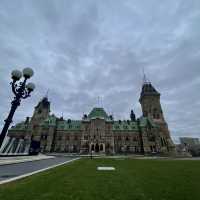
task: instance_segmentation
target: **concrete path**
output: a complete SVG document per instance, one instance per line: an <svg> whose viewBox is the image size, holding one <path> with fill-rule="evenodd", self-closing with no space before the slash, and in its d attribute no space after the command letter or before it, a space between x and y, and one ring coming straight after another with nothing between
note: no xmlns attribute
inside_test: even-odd
<svg viewBox="0 0 200 200"><path fill-rule="evenodd" d="M44 171L48 169L53 168L60 165L70 162L80 158L66 157L54 157L56 158L52 158L44 160L39 160L30 162L16 163L18 164L2 165L0 167L0 184L6 183L11 181L26 177L39 172Z"/></svg>
<svg viewBox="0 0 200 200"><path fill-rule="evenodd" d="M24 162L39 160L50 159L50 158L54 158L54 156L49 156L42 154L38 154L40 155L30 156L20 156L4 157L0 157L0 166L3 165L12 164Z"/></svg>

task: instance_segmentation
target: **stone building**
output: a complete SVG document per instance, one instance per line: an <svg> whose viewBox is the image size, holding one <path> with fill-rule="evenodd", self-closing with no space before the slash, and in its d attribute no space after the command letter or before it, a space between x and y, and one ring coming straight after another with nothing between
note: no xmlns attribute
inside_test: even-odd
<svg viewBox="0 0 200 200"><path fill-rule="evenodd" d="M33 116L18 124L9 130L9 136L12 137L40 141L40 148L41 152L66 152L88 154L92 151L96 153L108 154L127 153L141 153L139 154L158 153L166 154L174 152L174 145L171 139L167 124L165 120L160 102L160 94L153 86L150 82L144 82L143 85L139 101L141 105L143 115L137 119L132 109L131 111L129 120L115 120L113 116L107 114L104 108L97 107L93 108L89 114L84 114L81 120L77 120L58 118L54 114L50 114L50 103L47 97L43 98L34 109Z"/></svg>

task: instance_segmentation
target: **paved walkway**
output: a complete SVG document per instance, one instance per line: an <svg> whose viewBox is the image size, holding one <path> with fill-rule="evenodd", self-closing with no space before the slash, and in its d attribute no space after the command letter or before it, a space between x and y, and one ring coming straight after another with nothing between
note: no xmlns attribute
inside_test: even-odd
<svg viewBox="0 0 200 200"><path fill-rule="evenodd" d="M58 166L71 161L76 160L72 157L55 157L53 158L52 158L44 160L38 160L36 161L19 163L6 165L1 165L0 168L0 184L2 184L6 182L8 182L34 174L44 170L52 168L56 166Z"/></svg>
<svg viewBox="0 0 200 200"><path fill-rule="evenodd" d="M20 156L4 157L0 157L0 166L3 165L18 163L32 161L38 160L42 160L47 159L54 158L54 156L49 156L42 154L38 154L40 155L30 156Z"/></svg>

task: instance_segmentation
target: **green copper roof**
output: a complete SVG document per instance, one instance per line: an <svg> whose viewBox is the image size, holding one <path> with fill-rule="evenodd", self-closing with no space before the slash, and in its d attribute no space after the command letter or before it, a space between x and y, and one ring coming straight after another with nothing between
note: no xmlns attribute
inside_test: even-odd
<svg viewBox="0 0 200 200"><path fill-rule="evenodd" d="M55 126L56 124L56 119L57 119L55 115L51 115L47 117L40 125L45 126Z"/></svg>
<svg viewBox="0 0 200 200"><path fill-rule="evenodd" d="M153 120L147 117L141 117L140 120L140 125L141 127L145 127L149 125L148 124L153 127L156 127L156 125L153 121Z"/></svg>
<svg viewBox="0 0 200 200"><path fill-rule="evenodd" d="M138 122L132 121L114 121L113 126L113 131L136 131L138 130L137 123Z"/></svg>
<svg viewBox="0 0 200 200"><path fill-rule="evenodd" d="M27 128L27 123L26 125L24 121L21 122L12 127L11 126L11 130L26 130Z"/></svg>
<svg viewBox="0 0 200 200"><path fill-rule="evenodd" d="M109 118L107 114L103 108L93 108L91 112L89 113L88 118L90 119L94 119L98 118L103 119L108 119Z"/></svg>
<svg viewBox="0 0 200 200"><path fill-rule="evenodd" d="M64 121L59 121L58 123L57 130L64 130L71 131L75 130L73 131L77 131L81 130L81 121L77 120L69 120L71 121L67 120L69 121L62 120Z"/></svg>
<svg viewBox="0 0 200 200"><path fill-rule="evenodd" d="M114 121L113 126L113 131L138 131L138 128L137 121L123 120L125 121L118 120L120 121ZM142 117L138 120L140 120L140 127L147 127L149 125L152 127L157 127L155 123L149 118L146 117Z"/></svg>

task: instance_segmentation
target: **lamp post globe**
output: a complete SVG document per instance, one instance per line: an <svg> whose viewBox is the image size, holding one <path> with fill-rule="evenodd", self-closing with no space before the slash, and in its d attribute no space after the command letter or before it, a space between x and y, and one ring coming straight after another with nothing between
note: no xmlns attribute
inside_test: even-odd
<svg viewBox="0 0 200 200"><path fill-rule="evenodd" d="M26 87L28 90L28 91L32 92L35 88L35 84L31 82L27 84Z"/></svg>
<svg viewBox="0 0 200 200"><path fill-rule="evenodd" d="M11 73L11 78L16 81L20 80L20 79L22 76L22 72L19 70L13 70Z"/></svg>
<svg viewBox="0 0 200 200"><path fill-rule="evenodd" d="M23 71L23 76L27 79L33 76L34 73L32 69L30 68L24 68Z"/></svg>

